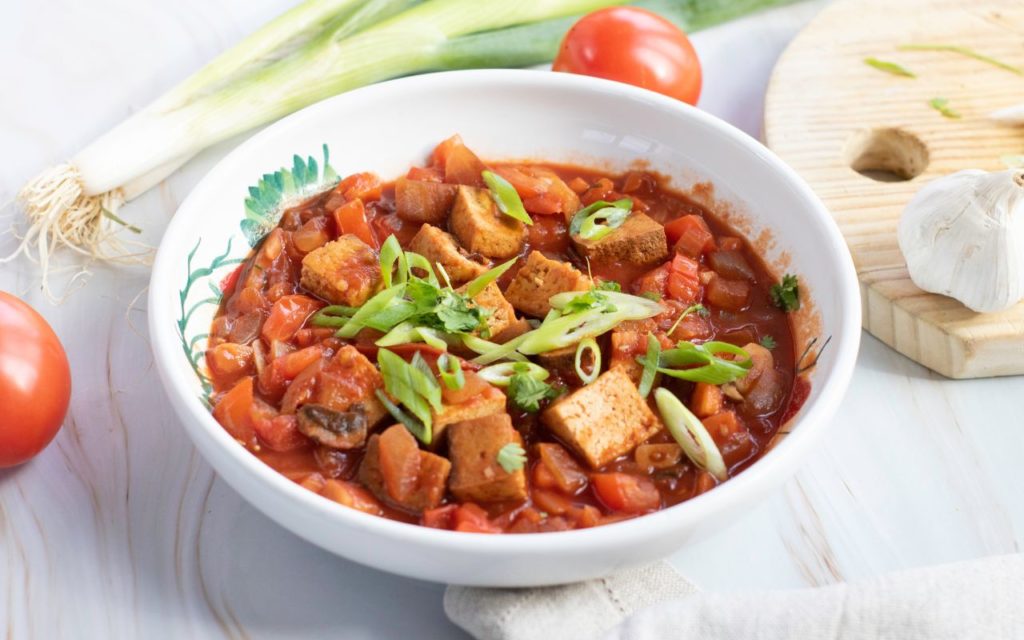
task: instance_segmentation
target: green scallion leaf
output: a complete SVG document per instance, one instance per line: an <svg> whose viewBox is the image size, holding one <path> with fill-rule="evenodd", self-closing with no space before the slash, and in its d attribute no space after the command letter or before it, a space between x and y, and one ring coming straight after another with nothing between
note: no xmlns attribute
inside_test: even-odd
<svg viewBox="0 0 1024 640"><path fill-rule="evenodd" d="M423 429L419 433L410 427L410 431L425 444L430 444L432 439L432 411L440 411L442 407L440 385L418 351L411 364L393 352L383 348L378 351L378 363L388 395L396 399L400 403L422 423Z"/></svg>
<svg viewBox="0 0 1024 640"><path fill-rule="evenodd" d="M330 305L321 309L311 318L310 323L315 326L320 327L339 328L345 325L358 309L355 307L351 307L339 305Z"/></svg>
<svg viewBox="0 0 1024 640"><path fill-rule="evenodd" d="M533 221L527 213L519 196L513 185L500 176L486 169L481 175L490 192L493 199L501 212L527 225L532 225Z"/></svg>
<svg viewBox="0 0 1024 640"><path fill-rule="evenodd" d="M663 388L659 388L654 393L656 404L665 426L690 460L698 467L708 472L720 481L725 481L729 475L720 451L703 424L675 395Z"/></svg>
<svg viewBox="0 0 1024 640"><path fill-rule="evenodd" d="M752 359L744 349L725 342L710 341L699 345L689 342L681 342L673 349L662 352L659 362L658 372L674 378L717 385L724 384L746 376L752 365ZM715 354L727 354L736 357L740 360L720 358Z"/></svg>
<svg viewBox="0 0 1024 640"><path fill-rule="evenodd" d="M864 58L864 63L874 68L894 75L912 78L917 78L916 74L896 63L882 60L872 57Z"/></svg>
<svg viewBox="0 0 1024 640"><path fill-rule="evenodd" d="M1018 75L1024 75L1024 69L1004 62L986 55L977 52L967 47L945 44L934 44L922 43L920 44L911 44L901 45L897 47L899 50L908 51L938 51L955 53L975 59L1011 72Z"/></svg>
<svg viewBox="0 0 1024 640"><path fill-rule="evenodd" d="M399 284L406 282L409 274L409 267L404 250L402 249L396 236L392 234L382 243L379 253L379 261L383 286L386 290L391 287L393 282ZM397 264L397 273L394 271Z"/></svg>
<svg viewBox="0 0 1024 640"><path fill-rule="evenodd" d="M577 235L584 240L597 241L605 237L621 226L632 212L632 201L628 199L622 199L611 203L600 201L596 202L582 209L573 216L570 225L570 234Z"/></svg>
<svg viewBox="0 0 1024 640"><path fill-rule="evenodd" d="M445 387L451 390L458 390L463 388L465 384L465 376L458 358L447 353L442 353L437 360L437 364L441 380Z"/></svg>
<svg viewBox="0 0 1024 640"><path fill-rule="evenodd" d="M772 301L775 306L787 312L791 312L800 309L799 288L797 276L790 274L786 274L780 283L772 286L770 290L770 296Z"/></svg>
<svg viewBox="0 0 1024 640"><path fill-rule="evenodd" d="M401 408L390 400L385 393L378 389L375 392L378 399L393 418L403 425L420 441L429 444L431 438L430 429L420 421L404 412Z"/></svg>
<svg viewBox="0 0 1024 640"><path fill-rule="evenodd" d="M660 342L652 333L648 333L648 342L646 354L641 358L636 359L643 366L643 370L638 390L642 397L647 397L654 383L660 362L661 346Z"/></svg>
<svg viewBox="0 0 1024 640"><path fill-rule="evenodd" d="M474 298L490 284L499 278L510 268L515 264L518 258L514 258L487 271L469 282L465 287L465 292L470 298Z"/></svg>
<svg viewBox="0 0 1024 640"><path fill-rule="evenodd" d="M413 275L411 270L414 268L424 271L426 275L422 278L436 287L440 286L437 278L431 264L428 259L420 254L406 250L405 255L406 263L409 270L409 275Z"/></svg>
<svg viewBox="0 0 1024 640"><path fill-rule="evenodd" d="M505 445L500 449L497 455L497 463L508 473L512 473L523 468L526 462L526 451L518 444L513 442Z"/></svg>
<svg viewBox="0 0 1024 640"><path fill-rule="evenodd" d="M531 362L505 362L486 367L478 371L477 375L494 386L503 387L509 386L512 378L517 375L525 375L535 380L542 381L547 379L550 375L548 371L539 365Z"/></svg>
<svg viewBox="0 0 1024 640"><path fill-rule="evenodd" d="M936 97L931 99L928 104L946 118L954 119L958 119L962 117L960 113L951 107L948 106L948 99L940 97Z"/></svg>
<svg viewBox="0 0 1024 640"><path fill-rule="evenodd" d="M400 298L404 293L406 285L402 283L382 290L365 302L348 321L345 325L340 328L335 335L340 338L352 338L366 326L366 320L381 312L395 300Z"/></svg>

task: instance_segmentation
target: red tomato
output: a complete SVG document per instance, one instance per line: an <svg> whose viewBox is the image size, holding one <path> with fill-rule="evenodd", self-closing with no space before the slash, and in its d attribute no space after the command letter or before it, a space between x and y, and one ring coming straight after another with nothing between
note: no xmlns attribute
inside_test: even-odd
<svg viewBox="0 0 1024 640"><path fill-rule="evenodd" d="M592 485L601 501L612 510L630 513L637 513L660 508L661 498L657 488L649 478L636 476L624 473L611 472L593 474L591 479Z"/></svg>
<svg viewBox="0 0 1024 640"><path fill-rule="evenodd" d="M297 294L283 296L276 301L271 309L270 313L263 325L261 335L267 343L290 340L295 333L300 329L307 319L321 307L321 303L307 296Z"/></svg>
<svg viewBox="0 0 1024 640"><path fill-rule="evenodd" d="M44 318L22 301L10 294L0 292L0 397L2 404L0 411L0 468L17 465L28 460L37 454L53 439L63 422L69 403L71 387L69 364L61 343Z"/></svg>
<svg viewBox="0 0 1024 640"><path fill-rule="evenodd" d="M582 18L566 33L552 69L620 81L654 91L696 105L701 91L702 77L699 59L686 34L670 22L655 13L635 7L612 7L596 11Z"/></svg>

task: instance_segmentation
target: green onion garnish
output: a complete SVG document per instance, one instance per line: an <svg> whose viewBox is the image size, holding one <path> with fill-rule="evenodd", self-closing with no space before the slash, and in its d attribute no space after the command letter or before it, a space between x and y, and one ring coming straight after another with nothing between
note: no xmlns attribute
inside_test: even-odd
<svg viewBox="0 0 1024 640"><path fill-rule="evenodd" d="M896 47L900 50L909 51L936 51L951 52L966 56L1006 70L1019 75L1024 75L1024 69L1004 62L986 55L981 54L967 47L944 44L907 44Z"/></svg>
<svg viewBox="0 0 1024 640"><path fill-rule="evenodd" d="M953 108L948 106L948 99L941 97L937 97L930 100L928 104L946 118L955 119L961 118L961 114Z"/></svg>
<svg viewBox="0 0 1024 640"><path fill-rule="evenodd" d="M382 281L385 289L390 288L393 282L400 284L407 281L409 273L409 267L405 252L401 247L397 238L392 234L382 243L379 253L379 259ZM397 273L394 272L397 263Z"/></svg>
<svg viewBox="0 0 1024 640"><path fill-rule="evenodd" d="M481 175L489 190L493 199L501 212L527 225L532 225L533 221L527 213L519 196L513 185L500 176L486 169Z"/></svg>
<svg viewBox="0 0 1024 640"><path fill-rule="evenodd" d="M575 372L584 385L589 385L597 379L600 373L602 358L601 351L594 338L590 337L580 341L576 349L574 362ZM593 364L590 372L585 372L582 365L582 360L584 353L588 350L593 351Z"/></svg>
<svg viewBox="0 0 1024 640"><path fill-rule="evenodd" d="M505 445L500 449L497 455L497 463L508 473L512 473L523 468L526 461L526 451L518 444L513 442Z"/></svg>
<svg viewBox="0 0 1024 640"><path fill-rule="evenodd" d="M445 387L451 390L458 390L463 388L465 384L465 376L458 358L447 353L442 353L437 360L439 375Z"/></svg>
<svg viewBox="0 0 1024 640"><path fill-rule="evenodd" d="M658 372L674 378L717 385L724 384L746 376L752 365L752 359L744 349L725 342L712 341L699 345L689 342L680 342L676 348L662 352ZM743 360L731 360L718 357L719 353L734 355Z"/></svg>
<svg viewBox="0 0 1024 640"><path fill-rule="evenodd" d="M643 366L643 370L638 390L642 397L647 397L651 390L657 373L660 359L661 350L661 346L660 342L652 333L648 333L648 344L646 354L641 358L636 359Z"/></svg>
<svg viewBox="0 0 1024 640"><path fill-rule="evenodd" d="M366 326L366 320L384 310L394 301L401 298L404 293L406 285L402 283L382 290L365 302L348 321L345 325L340 328L335 335L340 338L352 338Z"/></svg>
<svg viewBox="0 0 1024 640"><path fill-rule="evenodd" d="M869 57L864 59L865 64L881 71L895 75L913 78L918 77L914 73L902 66L896 63L882 60L873 57Z"/></svg>
<svg viewBox="0 0 1024 640"><path fill-rule="evenodd" d="M440 286L438 280L430 262L426 257L414 252L406 251L405 256L409 270L409 275L412 275L411 269L416 268L422 270L426 273L425 280L436 287Z"/></svg>
<svg viewBox="0 0 1024 640"><path fill-rule="evenodd" d="M499 278L510 268L515 264L517 258L513 258L487 271L471 281L466 286L465 290L467 295L471 298L473 298L486 288L490 283L495 281Z"/></svg>
<svg viewBox="0 0 1024 640"><path fill-rule="evenodd" d="M500 387L507 387L515 375L520 374L525 375L535 380L542 381L549 377L549 372L541 366L531 362L505 362L486 367L477 372L479 376L492 385Z"/></svg>
<svg viewBox="0 0 1024 640"><path fill-rule="evenodd" d="M525 361L526 357L514 350L522 340L516 339L500 345L471 334L461 335L463 345L480 356L472 361L477 364L489 364L501 359L506 359L518 361Z"/></svg>
<svg viewBox="0 0 1024 640"><path fill-rule="evenodd" d="M379 349L378 354L378 363L384 382L387 394L393 397L418 419L423 429L412 428L389 408L389 412L405 424L416 437L425 444L430 444L432 439L432 411L442 411L440 386L428 365L423 360L422 356L417 352L410 364L396 354L386 349ZM388 402L383 403L388 409Z"/></svg>
<svg viewBox="0 0 1024 640"><path fill-rule="evenodd" d="M321 309L314 315L310 321L314 326L322 327L337 328L343 327L353 315L357 312L358 308L339 305L330 305Z"/></svg>
<svg viewBox="0 0 1024 640"><path fill-rule="evenodd" d="M578 235L583 239L596 241L606 236L623 224L631 212L633 203L631 199L625 198L610 203L602 200L597 201L578 211L571 220L569 229L571 235ZM603 225L599 220L605 220Z"/></svg>
<svg viewBox="0 0 1024 640"><path fill-rule="evenodd" d="M665 426L687 456L695 465L711 474L720 481L726 480L728 476L726 467L720 451L702 423L674 394L663 388L658 388L654 393L656 404Z"/></svg>

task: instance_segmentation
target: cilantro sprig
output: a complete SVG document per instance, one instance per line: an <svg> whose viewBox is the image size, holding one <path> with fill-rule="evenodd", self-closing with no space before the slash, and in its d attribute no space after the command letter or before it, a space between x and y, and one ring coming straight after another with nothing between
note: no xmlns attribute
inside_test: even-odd
<svg viewBox="0 0 1024 640"><path fill-rule="evenodd" d="M540 404L544 401L556 398L560 394L552 386L526 373L517 373L510 378L508 390L508 397L517 408L530 413L536 413L540 408Z"/></svg>
<svg viewBox="0 0 1024 640"><path fill-rule="evenodd" d="M774 305L784 311L789 312L795 311L800 308L799 287L797 276L790 274L786 274L780 283L772 286L770 290L771 299Z"/></svg>
<svg viewBox="0 0 1024 640"><path fill-rule="evenodd" d="M512 473L523 468L526 461L526 453L522 446L516 443L512 442L503 446L497 453L497 463L508 473Z"/></svg>

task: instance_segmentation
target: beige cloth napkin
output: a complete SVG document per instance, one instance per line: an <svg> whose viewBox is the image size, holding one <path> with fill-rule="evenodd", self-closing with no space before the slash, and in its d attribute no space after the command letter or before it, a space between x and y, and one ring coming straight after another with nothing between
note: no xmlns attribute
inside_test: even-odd
<svg viewBox="0 0 1024 640"><path fill-rule="evenodd" d="M863 582L812 589L720 594L698 594L696 588L664 563L602 579L564 586L533 589L486 589L449 586L444 599L445 611L452 621L480 640L589 640L602 637L611 640L661 640L667 638L711 640L739 638L757 640L944 640L1024 638L1024 556L1012 555L889 574Z"/></svg>

